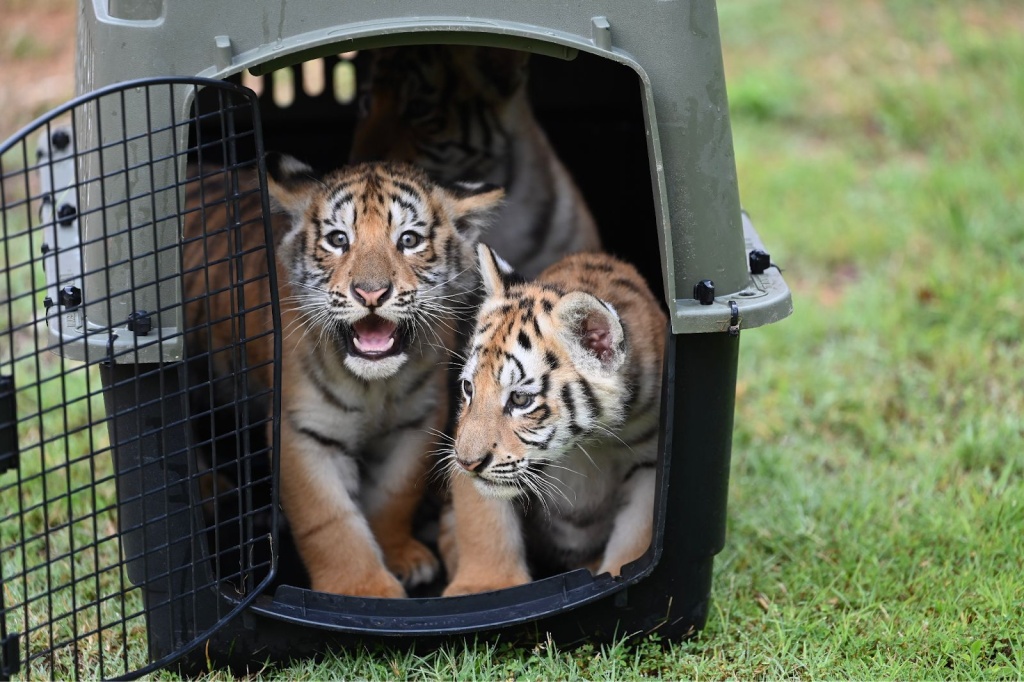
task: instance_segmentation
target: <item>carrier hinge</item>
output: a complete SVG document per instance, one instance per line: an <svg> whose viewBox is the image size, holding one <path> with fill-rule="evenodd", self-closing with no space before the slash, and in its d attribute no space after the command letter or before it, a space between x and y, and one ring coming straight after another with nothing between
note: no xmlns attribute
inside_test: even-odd
<svg viewBox="0 0 1024 682"><path fill-rule="evenodd" d="M19 671L20 667L20 633L12 633L0 640L0 680L7 681L12 675L16 675Z"/></svg>
<svg viewBox="0 0 1024 682"><path fill-rule="evenodd" d="M0 474L17 469L19 462L18 452L15 389L13 376L0 375Z"/></svg>

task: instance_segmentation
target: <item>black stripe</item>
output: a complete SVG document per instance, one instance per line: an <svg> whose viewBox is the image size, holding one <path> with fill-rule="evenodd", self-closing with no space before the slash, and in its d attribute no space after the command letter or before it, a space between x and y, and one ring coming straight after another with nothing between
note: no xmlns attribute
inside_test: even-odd
<svg viewBox="0 0 1024 682"><path fill-rule="evenodd" d="M422 200L419 190L414 186L402 180L392 178L391 180L393 185L402 191L410 195L420 201Z"/></svg>
<svg viewBox="0 0 1024 682"><path fill-rule="evenodd" d="M407 396L412 394L421 389L434 374L435 370L432 366L413 381L406 390L405 392Z"/></svg>
<svg viewBox="0 0 1024 682"><path fill-rule="evenodd" d="M557 432L557 428L553 428L550 434L546 439L539 441L531 441L526 439L517 432L516 433L517 438L523 443L542 450L547 450L550 444ZM525 429L529 434L534 432L529 429Z"/></svg>
<svg viewBox="0 0 1024 682"><path fill-rule="evenodd" d="M546 372L541 375L541 384L540 395L546 397L550 386L550 372Z"/></svg>
<svg viewBox="0 0 1024 682"><path fill-rule="evenodd" d="M642 288L642 287L630 280L622 277L612 279L611 285L612 284L618 287L626 289L642 297L647 297L649 293Z"/></svg>
<svg viewBox="0 0 1024 682"><path fill-rule="evenodd" d="M340 212L341 208L346 204L351 202L353 198L352 194L346 193L339 197L333 202L332 207L332 216Z"/></svg>
<svg viewBox="0 0 1024 682"><path fill-rule="evenodd" d="M549 418L551 414L551 408L546 404L541 404L523 415L525 417L531 417L538 412L543 412L543 416L536 417L535 419L540 425Z"/></svg>
<svg viewBox="0 0 1024 682"><path fill-rule="evenodd" d="M642 469L654 468L656 465L656 461L647 461L634 464L626 473L623 478L623 482L627 481L638 471Z"/></svg>
<svg viewBox="0 0 1024 682"><path fill-rule="evenodd" d="M561 396L568 415L569 427L569 431L575 436L583 431L576 421L576 411L575 402L572 396L570 385L567 384L562 386Z"/></svg>
<svg viewBox="0 0 1024 682"><path fill-rule="evenodd" d="M469 105L469 102L463 102L457 105L455 113L458 119L460 132L460 142L468 147L467 151L473 151L473 148L469 145L472 136Z"/></svg>
<svg viewBox="0 0 1024 682"><path fill-rule="evenodd" d="M391 195L391 199L401 207L406 210L414 214L414 221L418 221L420 217L417 205L413 203L398 195Z"/></svg>
<svg viewBox="0 0 1024 682"><path fill-rule="evenodd" d="M656 423L650 428L628 442L627 445L632 447L643 443L660 432L660 423Z"/></svg>
<svg viewBox="0 0 1024 682"><path fill-rule="evenodd" d="M661 393L657 386L651 387L648 398L639 404L631 405L627 414L633 414L640 415L645 413L651 409L654 405L658 403L661 397ZM631 394L634 397L639 394L642 381L642 376L637 379Z"/></svg>
<svg viewBox="0 0 1024 682"><path fill-rule="evenodd" d="M557 356L551 351L549 350L545 352L545 360L549 367L551 371L557 370L560 366Z"/></svg>
<svg viewBox="0 0 1024 682"><path fill-rule="evenodd" d="M523 366L519 360L513 355L509 353L505 352L505 356L513 362L516 366L519 372L519 378L513 380L513 383L517 382L526 378L525 370Z"/></svg>
<svg viewBox="0 0 1024 682"><path fill-rule="evenodd" d="M348 446L342 442L324 435L310 428L296 425L293 420L293 424L298 432L314 440L324 447L333 449L344 455L349 456L349 451Z"/></svg>
<svg viewBox="0 0 1024 682"><path fill-rule="evenodd" d="M310 366L310 356L303 356L302 366L307 376L313 385L322 395L331 406L343 412L351 413L356 412L363 412L362 408L345 404L326 386L322 379L314 368Z"/></svg>
<svg viewBox="0 0 1024 682"><path fill-rule="evenodd" d="M592 419L596 419L600 413L596 397L590 384L586 379L580 377L579 382L589 409L590 411L589 417Z"/></svg>
<svg viewBox="0 0 1024 682"><path fill-rule="evenodd" d="M518 344L523 348L528 351L532 348L532 344L528 336L524 331L520 330L517 337Z"/></svg>
<svg viewBox="0 0 1024 682"><path fill-rule="evenodd" d="M448 235L444 246L448 267L455 270L457 272L461 269L459 260L457 256L457 252L455 239L453 235Z"/></svg>

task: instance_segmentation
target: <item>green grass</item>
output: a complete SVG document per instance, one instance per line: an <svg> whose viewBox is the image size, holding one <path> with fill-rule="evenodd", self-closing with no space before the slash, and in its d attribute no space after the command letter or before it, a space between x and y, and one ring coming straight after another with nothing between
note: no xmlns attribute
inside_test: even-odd
<svg viewBox="0 0 1024 682"><path fill-rule="evenodd" d="M1024 8L1016 0L945 3L904 0L815 3L774 0L719 0L738 169L743 200L795 294L795 314L780 324L743 333L727 543L716 563L713 609L705 632L690 642L666 643L647 638L562 652L547 642L532 648L468 643L423 656L388 650L337 652L323 660L252 672L256 679L543 679L688 678L1021 679L1024 669L1024 301Z"/></svg>
<svg viewBox="0 0 1024 682"><path fill-rule="evenodd" d="M1020 679L1024 668L1024 348L1024 11L1018 2L935 3L906 1L813 3L719 0L741 195L794 292L796 313L784 323L743 333L727 546L717 560L712 613L706 630L694 641L666 646L646 639L572 651L460 645L420 658L394 651L340 653L321 663L302 662L258 678L481 679L715 678Z"/></svg>
<svg viewBox="0 0 1024 682"><path fill-rule="evenodd" d="M0 475L0 558L6 631L20 633L21 656L28 652L32 677L43 679L69 677L76 666L84 675L98 674L99 652L103 651L105 677L118 673L118 657L127 650L137 667L146 650L140 592L132 587L123 571L118 536L115 484L97 368L62 358L44 349L51 345L38 303L48 294L44 274L29 254L38 254L43 237L39 231L27 231L35 206L22 203L24 186L16 176L4 187L3 238L0 250L0 375L14 376L18 424L18 470ZM4 173L13 173L21 157L16 152L3 157Z"/></svg>

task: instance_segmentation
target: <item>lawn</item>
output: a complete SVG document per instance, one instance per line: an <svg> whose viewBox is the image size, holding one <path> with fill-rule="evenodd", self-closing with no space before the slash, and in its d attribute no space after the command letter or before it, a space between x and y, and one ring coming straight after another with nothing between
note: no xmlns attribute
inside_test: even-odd
<svg viewBox="0 0 1024 682"><path fill-rule="evenodd" d="M783 323L742 333L727 546L716 562L714 602L706 630L690 642L674 643L635 639L565 651L544 642L530 649L467 643L422 656L387 650L346 652L253 673L255 678L479 679L690 678L1020 679L1024 674L1024 237L1024 6L1017 0L938 3L919 0L804 2L773 0L719 0L719 7L741 196L794 293L795 313Z"/></svg>
<svg viewBox="0 0 1024 682"><path fill-rule="evenodd" d="M795 293L795 314L784 323L743 333L727 545L717 560L713 610L706 629L697 640L666 647L646 640L572 651L461 646L421 658L386 652L345 654L320 664L305 663L260 677L473 678L894 678L1021 678L1024 670L1024 200L1024 7L1015 2L934 3L921 1L800 3L771 0L719 0L741 197Z"/></svg>

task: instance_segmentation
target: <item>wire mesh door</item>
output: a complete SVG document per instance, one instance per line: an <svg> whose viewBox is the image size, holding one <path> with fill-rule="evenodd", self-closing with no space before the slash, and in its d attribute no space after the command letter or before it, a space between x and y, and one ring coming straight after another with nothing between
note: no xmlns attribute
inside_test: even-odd
<svg viewBox="0 0 1024 682"><path fill-rule="evenodd" d="M0 677L129 677L163 665L197 645L244 608L273 579L278 518L275 483L280 340L272 244L258 112L252 91L215 80L163 79L128 83L87 94L41 119L0 148L0 203L3 231L0 282Z"/></svg>

